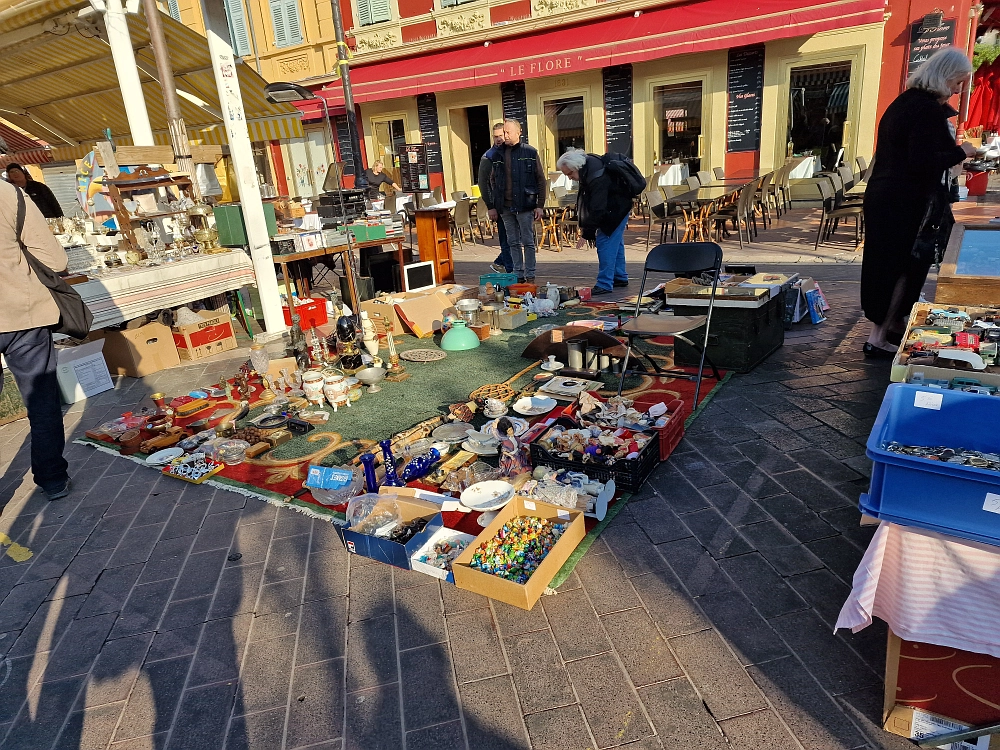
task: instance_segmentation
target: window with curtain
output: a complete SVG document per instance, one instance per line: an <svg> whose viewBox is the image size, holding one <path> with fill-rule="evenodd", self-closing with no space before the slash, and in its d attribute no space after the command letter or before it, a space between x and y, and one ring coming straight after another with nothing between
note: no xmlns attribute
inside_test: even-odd
<svg viewBox="0 0 1000 750"><path fill-rule="evenodd" d="M225 0L225 8L234 54L238 56L246 56L251 53L243 0Z"/></svg>
<svg viewBox="0 0 1000 750"><path fill-rule="evenodd" d="M270 0L270 4L274 33L275 45L280 48L302 43L301 27L297 0Z"/></svg>
<svg viewBox="0 0 1000 750"><path fill-rule="evenodd" d="M358 0L359 26L366 26L391 20L391 13L389 0Z"/></svg>

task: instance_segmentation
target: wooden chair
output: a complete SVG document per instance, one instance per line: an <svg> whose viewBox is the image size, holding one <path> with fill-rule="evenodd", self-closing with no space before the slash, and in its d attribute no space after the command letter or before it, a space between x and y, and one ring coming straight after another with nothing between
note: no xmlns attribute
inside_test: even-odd
<svg viewBox="0 0 1000 750"><path fill-rule="evenodd" d="M717 382L720 378L720 372L706 355L712 315L723 255L722 247L709 241L683 244L660 244L647 254L633 318L619 328L619 332L627 336L628 343L617 394L622 394L625 379L628 374L628 363L634 348L650 364L658 377L666 375L696 380L693 408L697 409L705 362L709 362ZM713 280L706 315L689 316L641 314L641 291L644 287L649 272L660 273L689 274L703 272L710 271ZM685 342L700 352L700 359L696 376L682 371L666 372L648 355L635 347L635 339L670 336ZM704 326L705 330L703 340L700 346L686 336Z"/></svg>
<svg viewBox="0 0 1000 750"><path fill-rule="evenodd" d="M705 185L711 183L713 180L713 176L708 170L702 170L697 173L697 176L701 185Z"/></svg>
<svg viewBox="0 0 1000 750"><path fill-rule="evenodd" d="M856 247L860 245L863 235L864 224L863 205L854 205L838 207L835 194L829 182L821 179L818 184L822 199L822 212L814 248L818 250L819 243L829 240L832 236L841 220L853 219L855 224L855 235Z"/></svg>
<svg viewBox="0 0 1000 750"><path fill-rule="evenodd" d="M558 233L561 240L566 242L567 246L572 247L577 241L579 237L579 223L576 211L575 206L565 206L561 212L558 223Z"/></svg>
<svg viewBox="0 0 1000 750"><path fill-rule="evenodd" d="M684 218L685 228L681 241L683 243L704 241L707 234L706 227L711 208L711 204L707 204L700 206L694 205L689 209L682 209L682 213Z"/></svg>
<svg viewBox="0 0 1000 750"><path fill-rule="evenodd" d="M667 226L671 227L672 237L676 242L677 234L677 215L668 215L667 210L667 204L661 190L645 191L644 197L648 205L650 213L650 221L647 233L646 249L648 253L653 224L660 225L660 243L666 242Z"/></svg>
<svg viewBox="0 0 1000 750"><path fill-rule="evenodd" d="M561 252L562 248L560 242L558 232L558 216L557 211L551 208L543 209L543 215L541 220L536 223L536 248L541 249L547 245L550 251Z"/></svg>
<svg viewBox="0 0 1000 750"><path fill-rule="evenodd" d="M472 244L476 245L474 227L471 217L471 201L468 197L457 201L452 216L452 227L456 235L459 242L459 247L464 250L464 237L465 231L468 231Z"/></svg>
<svg viewBox="0 0 1000 750"><path fill-rule="evenodd" d="M723 167L714 167L713 172L715 179L719 180L723 180L727 177Z"/></svg>

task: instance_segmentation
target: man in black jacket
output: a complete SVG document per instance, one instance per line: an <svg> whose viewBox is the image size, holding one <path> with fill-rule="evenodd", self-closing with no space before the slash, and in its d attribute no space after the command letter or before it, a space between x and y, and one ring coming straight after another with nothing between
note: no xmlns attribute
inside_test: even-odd
<svg viewBox="0 0 1000 750"><path fill-rule="evenodd" d="M605 160L597 156L578 149L572 149L560 156L556 167L571 179L579 183L577 210L581 238L579 246L588 241L596 244L599 266L597 282L592 289L592 295L603 295L612 293L614 287L628 287L628 277L625 260L624 235L633 201L626 188L610 175L605 166ZM612 160L625 158L617 154L608 154L605 159Z"/></svg>
<svg viewBox="0 0 1000 750"><path fill-rule="evenodd" d="M488 209L494 208L494 204L491 187L493 161L502 151L504 147L504 125L501 121L493 125L493 146L483 154L479 166L477 183L480 189L480 194ZM505 225L503 221L497 221L497 234L500 246L500 253L491 265L491 269L498 273L513 273L513 265Z"/></svg>
<svg viewBox="0 0 1000 750"><path fill-rule="evenodd" d="M547 179L537 150L526 143L521 143L521 125L517 120L505 119L504 124L504 148L492 149L494 153L489 197L493 204L487 203L489 217L494 221L499 216L504 222L515 273L520 281L533 282L535 275L535 250L534 221L540 220L547 190Z"/></svg>
<svg viewBox="0 0 1000 750"><path fill-rule="evenodd" d="M44 183L34 180L28 172L20 164L11 163L6 166L6 174L8 182L21 189L29 196L45 218L58 218L64 215L61 206L53 193Z"/></svg>

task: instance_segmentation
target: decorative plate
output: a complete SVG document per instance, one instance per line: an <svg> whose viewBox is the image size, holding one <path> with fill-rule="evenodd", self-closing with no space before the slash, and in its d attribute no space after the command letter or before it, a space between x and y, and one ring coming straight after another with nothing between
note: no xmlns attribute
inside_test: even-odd
<svg viewBox="0 0 1000 750"><path fill-rule="evenodd" d="M452 444L461 442L465 440L468 432L474 429L471 425L465 423L459 424L449 424L443 425L435 429L431 434L433 439Z"/></svg>
<svg viewBox="0 0 1000 750"><path fill-rule="evenodd" d="M500 480L478 482L462 492L460 497L462 505L475 511L487 511L496 510L505 506L514 495L514 488L510 483Z"/></svg>
<svg viewBox="0 0 1000 750"><path fill-rule="evenodd" d="M400 359L411 362L432 362L442 360L448 355L445 351L433 349L426 348L422 349L415 349L399 352Z"/></svg>

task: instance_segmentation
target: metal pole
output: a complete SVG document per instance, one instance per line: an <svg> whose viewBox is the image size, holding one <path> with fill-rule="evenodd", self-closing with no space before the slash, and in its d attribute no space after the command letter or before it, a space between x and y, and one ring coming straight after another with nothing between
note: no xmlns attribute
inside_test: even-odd
<svg viewBox="0 0 1000 750"><path fill-rule="evenodd" d="M155 0L142 0L149 32L150 40L162 88L171 144L179 170L191 176L191 188L196 200L200 200L201 196L195 172L195 166L185 124L182 116L167 42L162 26L160 15Z"/></svg>
<svg viewBox="0 0 1000 750"><path fill-rule="evenodd" d="M130 37L127 18L121 0L107 0L104 22L120 88L131 135L135 146L155 146L138 70Z"/></svg>
<svg viewBox="0 0 1000 750"><path fill-rule="evenodd" d="M362 190L368 186L361 160L361 148L359 132L357 127L356 114L351 83L347 50L344 32L342 14L339 0L331 0L337 48L338 63L344 94L347 124L352 146L352 158L354 169L355 187Z"/></svg>
<svg viewBox="0 0 1000 750"><path fill-rule="evenodd" d="M233 166L237 177L242 211L268 338L278 337L286 330L268 231L238 77L223 0L200 0L206 27L206 35L221 107L223 112Z"/></svg>

